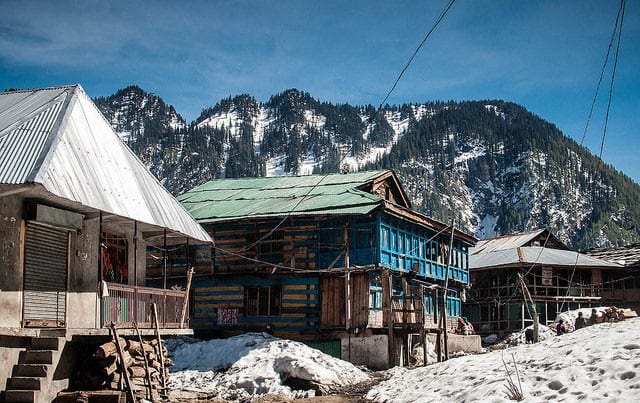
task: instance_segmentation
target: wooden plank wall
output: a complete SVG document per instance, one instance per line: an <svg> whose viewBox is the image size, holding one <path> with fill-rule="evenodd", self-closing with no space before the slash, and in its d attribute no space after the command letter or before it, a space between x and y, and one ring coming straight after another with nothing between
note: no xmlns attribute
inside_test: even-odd
<svg viewBox="0 0 640 403"><path fill-rule="evenodd" d="M191 319L191 327L197 330L222 330L265 331L268 324L276 331L305 331L317 329L319 320L319 282L317 277L311 276L285 278L277 277L219 277L214 280L194 280L193 287L193 306ZM282 290L282 302L280 315L274 316L245 316L244 304L245 287L268 287L279 286ZM222 325L218 323L221 310L233 310L237 310L237 323Z"/></svg>
<svg viewBox="0 0 640 403"><path fill-rule="evenodd" d="M345 319L345 289L344 284L345 280L345 276L329 275L325 275L320 278L320 292L322 296L321 300L320 319L320 326L323 328L345 328L346 324Z"/></svg>
<svg viewBox="0 0 640 403"><path fill-rule="evenodd" d="M362 328L368 326L369 290L369 273L366 272L362 273L351 273L351 327L358 327Z"/></svg>
<svg viewBox="0 0 640 403"><path fill-rule="evenodd" d="M265 243L277 244L282 247L282 254L266 257L261 255L259 244L247 249L251 245L274 229L280 221L273 220L242 224L219 224L214 227L206 228L216 243L214 258L215 273L237 273L249 270L258 271L271 271L273 267L257 262L263 260L279 265L301 269L316 269L316 242L315 238L316 226L315 220L309 219L290 218L276 229L271 236L264 239Z"/></svg>

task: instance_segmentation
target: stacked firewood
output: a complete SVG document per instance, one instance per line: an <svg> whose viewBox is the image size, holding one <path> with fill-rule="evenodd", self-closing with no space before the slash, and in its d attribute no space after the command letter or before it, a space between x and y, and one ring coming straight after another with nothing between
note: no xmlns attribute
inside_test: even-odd
<svg viewBox="0 0 640 403"><path fill-rule="evenodd" d="M101 345L94 354L95 365L99 366L102 377L102 385L103 389L120 390L127 390L129 384L136 399L142 398L159 401L161 396L167 394L164 389L168 375L168 367L172 366L172 362L167 356L166 347L160 346L157 339L145 340L141 343L132 339L119 338L120 350L116 345L115 341L111 341ZM152 396L149 396L149 383L151 387ZM161 357L165 357L163 363ZM126 374L122 371L126 370Z"/></svg>

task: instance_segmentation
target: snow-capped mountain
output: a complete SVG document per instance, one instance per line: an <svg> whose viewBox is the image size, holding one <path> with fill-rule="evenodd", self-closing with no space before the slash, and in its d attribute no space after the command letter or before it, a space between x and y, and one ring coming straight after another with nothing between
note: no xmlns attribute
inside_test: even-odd
<svg viewBox="0 0 640 403"><path fill-rule="evenodd" d="M136 86L129 86L108 97L100 97L94 100L116 132L126 141L133 141L139 136L145 136L145 128L154 131L164 131L168 129L176 130L186 128L186 122L175 110L172 106L168 105L159 97L152 93L148 93Z"/></svg>
<svg viewBox="0 0 640 403"><path fill-rule="evenodd" d="M98 105L114 127L170 191L179 194L213 178L228 177L291 175L387 168L396 170L413 201L414 208L440 220L449 222L453 216L457 224L480 238L547 227L571 246L582 247L629 243L640 238L640 186L616 171L565 136L554 126L513 103L501 101L434 102L385 107L379 110L372 106L336 105L314 99L310 94L292 89L273 96L264 104L247 94L227 98L204 110L195 122L186 125L179 115L159 98L136 87L129 87L110 97L97 99Z"/></svg>

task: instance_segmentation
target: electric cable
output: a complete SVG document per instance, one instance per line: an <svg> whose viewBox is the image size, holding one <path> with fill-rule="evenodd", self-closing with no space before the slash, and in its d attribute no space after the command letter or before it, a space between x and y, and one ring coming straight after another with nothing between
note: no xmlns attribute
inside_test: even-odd
<svg viewBox="0 0 640 403"><path fill-rule="evenodd" d="M619 14L621 13L619 26L618 31L618 35L615 54L613 67L610 84L608 100L606 112L602 138L600 149L599 158L601 159L607 130L609 115L613 93L613 89L618 60L621 41L622 26L624 19L625 0L621 0Z"/></svg>
<svg viewBox="0 0 640 403"><path fill-rule="evenodd" d="M599 153L599 160L601 161L608 124L609 115L613 93L613 88L618 60L621 41L622 27L624 19L625 6L626 0L621 0L607 52L594 98L581 143L582 146L589 122L602 80L605 69L608 62L610 52L617 34L616 47L612 72L609 89L608 100L605 116L605 119ZM576 257L570 278L569 283L565 297L569 296L571 285L580 254L578 251ZM565 301L564 300L560 306L560 312L564 307Z"/></svg>
<svg viewBox="0 0 640 403"><path fill-rule="evenodd" d="M385 97L379 105L378 110L380 110L391 94L395 89L398 83L426 41L429 37L434 31L443 19L455 2L455 0L450 0L438 17L434 23L424 36L423 38L394 82L391 88L388 92Z"/></svg>
<svg viewBox="0 0 640 403"><path fill-rule="evenodd" d="M589 113L587 120L580 143L581 147L583 145L593 113L598 96L599 92L604 76L608 62L611 50L612 49L618 27L619 18L620 18L621 11L619 10L616 18L613 31L608 45L606 54L600 74L593 99L591 105Z"/></svg>
<svg viewBox="0 0 640 403"><path fill-rule="evenodd" d="M438 17L435 22L423 38L394 82L391 88L381 103L373 117L377 114L389 97L406 71L421 48L432 33L444 18L449 10L455 2L455 0L450 0ZM247 251L273 234L291 215L307 197L329 174L325 174L319 179L317 183L312 186L306 194L301 197L293 207L280 221L277 225L258 239L245 247L242 250ZM353 151L353 142L350 148L343 155L339 162L339 166L341 166L345 159Z"/></svg>

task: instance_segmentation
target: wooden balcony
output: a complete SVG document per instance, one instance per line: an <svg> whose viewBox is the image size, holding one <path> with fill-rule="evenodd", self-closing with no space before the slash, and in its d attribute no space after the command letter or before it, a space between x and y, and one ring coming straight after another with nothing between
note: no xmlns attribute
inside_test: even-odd
<svg viewBox="0 0 640 403"><path fill-rule="evenodd" d="M185 291L169 290L112 283L107 283L108 295L101 298L101 323L103 327L108 327L111 322L115 323L118 328L133 328L136 321L139 328L146 329L154 327L151 305L155 303L157 308L159 328L176 328L187 327L181 323L181 318L185 301Z"/></svg>

